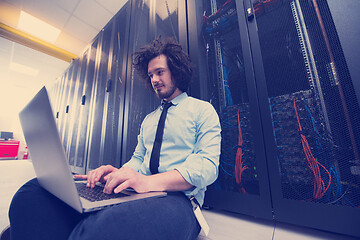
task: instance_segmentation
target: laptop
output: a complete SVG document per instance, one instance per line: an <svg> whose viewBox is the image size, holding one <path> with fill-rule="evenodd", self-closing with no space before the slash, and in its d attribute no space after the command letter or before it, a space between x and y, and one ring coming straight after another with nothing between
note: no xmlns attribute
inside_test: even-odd
<svg viewBox="0 0 360 240"><path fill-rule="evenodd" d="M101 184L98 184L95 189L84 187L87 181L74 181L59 134L55 120L46 88L44 86L24 108L19 114L21 124L26 142L31 155L31 158L37 178L41 186L61 200L79 212L89 212L101 209L113 205L136 200L153 197L163 197L168 194L165 192L152 192L140 194L130 190L125 190L118 194L113 194L109 195L102 193ZM100 187L100 197L109 198L104 200L94 199L86 199L78 194L80 190L90 191L94 191Z"/></svg>

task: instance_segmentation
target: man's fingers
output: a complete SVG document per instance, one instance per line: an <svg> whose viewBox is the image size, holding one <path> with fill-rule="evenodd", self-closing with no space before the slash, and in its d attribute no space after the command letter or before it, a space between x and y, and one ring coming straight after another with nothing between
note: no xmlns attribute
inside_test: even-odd
<svg viewBox="0 0 360 240"><path fill-rule="evenodd" d="M114 173L107 175L107 180L104 188L104 192L109 194L113 192L114 188L118 187L121 184L125 181L126 181L127 178L118 172L116 173Z"/></svg>
<svg viewBox="0 0 360 240"><path fill-rule="evenodd" d="M91 188L95 187L95 184L100 181L103 182L108 180L108 174L117 170L116 168L110 165L105 165L107 166L102 166L96 169L92 170L87 173L87 175L78 174L74 175L74 178L78 179L87 180L87 187L91 187Z"/></svg>
<svg viewBox="0 0 360 240"><path fill-rule="evenodd" d="M88 187L92 187L91 188L95 187L96 182L98 182L98 181L102 175L103 173L103 172L102 168L98 168L100 169L93 170L88 173Z"/></svg>
<svg viewBox="0 0 360 240"><path fill-rule="evenodd" d="M117 182L116 178L115 178L110 175L108 178L108 180L106 182L103 192L109 194L111 194L115 186L117 186Z"/></svg>
<svg viewBox="0 0 360 240"><path fill-rule="evenodd" d="M130 181L126 181L116 187L114 190L114 193L118 193L124 190L125 189L129 188L130 186Z"/></svg>
<svg viewBox="0 0 360 240"><path fill-rule="evenodd" d="M86 180L88 176L86 175L74 175L74 178L79 179L81 179Z"/></svg>

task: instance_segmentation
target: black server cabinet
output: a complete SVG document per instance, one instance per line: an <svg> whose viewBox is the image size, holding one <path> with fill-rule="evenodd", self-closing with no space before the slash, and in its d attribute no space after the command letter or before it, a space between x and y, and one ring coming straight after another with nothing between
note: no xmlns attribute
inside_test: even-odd
<svg viewBox="0 0 360 240"><path fill-rule="evenodd" d="M199 66L197 71L199 82L192 90L194 94L210 101L218 111L222 125L222 151L220 159L219 178L206 192L206 205L237 212L350 235L360 236L360 230L356 225L360 218L359 206L360 194L359 162L360 132L359 85L357 81L360 72L356 66L359 56L352 52L360 31L347 28L344 23L355 23L358 18L350 2L338 2L330 0L268 0L213 1L188 2L188 18L197 24L188 25L190 54ZM338 36L336 26L343 26L342 32L348 33ZM344 11L350 11L351 19L342 18ZM337 14L334 22L331 14L334 10ZM342 49L342 42L345 42L345 55Z"/></svg>
<svg viewBox="0 0 360 240"><path fill-rule="evenodd" d="M75 91L75 87L77 84L77 76L79 65L79 59L75 59L70 65L63 75L56 83L52 90L50 90L50 98L54 113L55 118L57 123L60 137L63 143L64 149L67 155L69 151L69 140L71 140L73 123L74 124L72 115L74 111L75 105L73 105Z"/></svg>
<svg viewBox="0 0 360 240"><path fill-rule="evenodd" d="M76 96L75 92L76 88L76 86L78 83L78 79L79 59L77 59L72 62L70 70L71 68L71 73L69 80L68 85L69 83L69 90L68 95L66 100L65 111L65 122L64 120L62 139L66 154L68 155L69 151L69 148L72 135L72 130L74 123L74 116L76 108L75 102L74 101Z"/></svg>
<svg viewBox="0 0 360 240"><path fill-rule="evenodd" d="M81 170L76 168L76 164L77 160L76 156L77 142L78 134L81 120L79 121L81 114L81 106L85 104L84 100L82 96L83 90L85 83L85 77L87 69L89 49L87 49L79 60L79 66L77 76L77 80L74 87L74 93L73 100L70 111L71 111L71 115L72 120L68 135L67 150L66 152L69 163L73 172L82 172Z"/></svg>
<svg viewBox="0 0 360 240"><path fill-rule="evenodd" d="M54 84L51 87L52 90L50 95L50 99L53 112L55 119L56 120L57 120L56 117L57 109L56 107L58 102L59 94L60 89L61 77L57 77Z"/></svg>
<svg viewBox="0 0 360 240"><path fill-rule="evenodd" d="M132 5L131 18L131 23L128 49L129 53L127 61L126 96L124 112L124 121L122 163L128 162L136 146L140 127L141 123L146 115L155 109L161 103L153 93L151 89L146 89L142 79L136 74L135 74L131 65L133 52L139 49L139 47L153 41L157 36L168 37L172 37L179 40L179 25L185 27L185 15L180 16L178 11L179 7L183 10L185 5L184 1L148 0L142 1L137 0L131 1ZM185 11L181 11L181 14L185 14Z"/></svg>
<svg viewBox="0 0 360 240"><path fill-rule="evenodd" d="M58 123L59 132L61 140L63 140L63 133L64 123L66 120L66 102L67 96L69 89L69 73L71 68L71 64L70 66L64 73L62 77L61 86L62 84L62 89L58 105L57 116L58 120L57 125Z"/></svg>
<svg viewBox="0 0 360 240"><path fill-rule="evenodd" d="M65 90L63 99L62 100L62 107L60 110L62 114L60 117L61 117L60 131L60 136L63 142L64 149L66 150L67 146L67 136L69 123L70 119L69 115L70 103L72 98L72 94L74 90L74 81L73 74L75 69L76 71L78 61L76 60L74 61L73 61L68 70L66 74Z"/></svg>
<svg viewBox="0 0 360 240"><path fill-rule="evenodd" d="M70 153L70 160L72 157L74 158L72 168L74 172L82 173L86 172L87 146L89 135L89 129L88 125L89 119L90 105L94 80L96 55L99 39L95 39L90 45L88 49L84 54L83 59L83 64L85 73L84 80L81 80L83 76L81 72L80 78L80 82L84 82L82 87L81 98L81 102L78 108L79 117L77 120L78 124L77 131L73 131L74 136L71 148Z"/></svg>
<svg viewBox="0 0 360 240"><path fill-rule="evenodd" d="M205 200L205 205L251 215L268 219L272 219L272 213L267 166L263 141L258 102L248 34L246 22L247 18L244 11L243 1L214 1L192 2L188 2L188 9L189 19L198 24L189 24L189 43L190 55L198 66L197 77L199 81L192 89L193 94L211 102L219 114L222 128L222 141L218 180L207 189Z"/></svg>
<svg viewBox="0 0 360 240"><path fill-rule="evenodd" d="M130 3L128 2L122 8L97 36L99 42L97 48L93 83L91 96L87 136L86 149L86 172L105 164L110 164L116 167L121 167L121 146L123 123L123 109L125 94L125 83L124 79L126 67L125 66L128 52L127 45L128 40Z"/></svg>
<svg viewBox="0 0 360 240"><path fill-rule="evenodd" d="M57 86L55 113L60 134L73 172L84 173L101 165L110 164L119 167L130 158L136 145L140 125L145 115L155 109L160 102L152 92L152 90L147 89L138 77L133 74L131 64L132 58L131 54L141 46L148 43L158 36L167 37L171 36L182 43L185 49L187 49L185 1L149 0L145 1L133 0L126 3L122 8L95 38L81 58L72 62L69 68L63 75Z"/></svg>
<svg viewBox="0 0 360 240"><path fill-rule="evenodd" d="M99 60L93 94L92 117L88 153L87 171L98 167L105 164L110 164L116 167L120 167L121 163L120 157L121 155L121 148L123 117L123 110L125 91L125 68L127 53L127 36L129 28L128 21L129 15L129 4L126 4L115 17L104 29L101 36L101 44Z"/></svg>
<svg viewBox="0 0 360 240"><path fill-rule="evenodd" d="M106 91L107 97L106 95L107 106L106 127L103 138L103 164L111 164L117 167L121 167L121 151L123 120L123 113L125 97L125 76L127 52L128 36L129 25L124 24L128 19L128 7L122 10L122 11L115 20L113 32L114 31L112 49L109 57L110 71L109 76L110 78L107 83Z"/></svg>
<svg viewBox="0 0 360 240"><path fill-rule="evenodd" d="M50 101L52 108L54 116L56 117L56 111L55 107L57 102L58 95L60 83L60 78L58 77L52 85L48 87Z"/></svg>
<svg viewBox="0 0 360 240"><path fill-rule="evenodd" d="M72 171L79 173L85 173L104 164L111 164L118 167L121 165L121 143L122 137L125 88L126 65L128 50L128 45L130 2L127 2L122 8L95 38L84 52L82 57L73 61L57 84L55 100L55 114L59 131Z"/></svg>
<svg viewBox="0 0 360 240"><path fill-rule="evenodd" d="M251 1L246 0L245 5L253 15L252 21L247 22L251 41L264 134L271 187L273 209L275 220L282 221L349 235L360 237L360 229L357 225L360 219L360 184L359 172L360 114L358 95L354 86L355 81L350 74L328 3L326 0L290 0ZM342 8L345 17L347 8Z"/></svg>
<svg viewBox="0 0 360 240"><path fill-rule="evenodd" d="M104 106L106 103L105 99L106 95L108 81L109 65L108 67L109 60L110 46L112 42L112 23L107 25L99 35L99 45L97 49L95 68L95 77L94 81L92 94L91 99L89 117L89 124L90 129L87 162L87 169L94 169L100 165L102 161L102 140L103 130L105 127L104 116L106 116L106 106Z"/></svg>
<svg viewBox="0 0 360 240"><path fill-rule="evenodd" d="M63 73L57 80L56 85L56 89L57 89L55 93L56 95L52 98L55 99L53 106L52 106L53 108L55 119L59 130L60 122L60 117L59 119L60 112L61 100L63 96L64 86L64 84L65 78Z"/></svg>

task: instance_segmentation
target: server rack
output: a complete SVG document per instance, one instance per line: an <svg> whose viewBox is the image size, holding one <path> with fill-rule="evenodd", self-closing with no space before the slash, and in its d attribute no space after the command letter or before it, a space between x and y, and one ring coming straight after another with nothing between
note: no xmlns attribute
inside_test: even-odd
<svg viewBox="0 0 360 240"><path fill-rule="evenodd" d="M71 72L69 76L68 87L68 93L65 106L65 118L63 127L63 131L62 138L64 147L67 154L68 155L72 137L72 130L74 123L74 115L76 112L76 106L74 102L76 98L75 91L76 91L76 87L78 84L78 79L79 59L77 59L72 62Z"/></svg>
<svg viewBox="0 0 360 240"><path fill-rule="evenodd" d="M88 146L89 126L88 127L90 107L94 79L96 54L99 40L95 39L90 45L83 55L83 64L85 73L80 76L80 81L84 83L82 87L81 96L81 103L78 102L78 111L79 117L77 120L78 126L77 131L73 131L73 135L74 142L72 142L70 153L69 152L70 158L74 158L74 165L71 166L74 172L81 173L86 173L86 168L87 150ZM81 78L84 77L84 80Z"/></svg>
<svg viewBox="0 0 360 240"><path fill-rule="evenodd" d="M125 72L123 72L126 56L127 56L126 37L129 27L129 18L130 4L128 1L116 15L104 28L99 34L96 39L98 40L95 56L94 68L93 72L94 78L92 83L90 104L89 109L89 118L86 124L87 131L83 147L85 148L83 154L86 168L86 172L96 168L104 164L111 164L118 167L122 164L120 159L122 131L123 112L121 111L124 101L125 82L123 80Z"/></svg>
<svg viewBox="0 0 360 240"><path fill-rule="evenodd" d="M71 97L71 93L73 90L72 85L73 87L73 71L75 67L75 64L71 64L71 65L66 73L65 80L65 92L62 101L60 110L60 114L62 113L61 117L60 132L60 136L63 142L64 148L66 149L67 144L67 140L66 136L67 132L67 124L69 120L69 102Z"/></svg>
<svg viewBox="0 0 360 240"><path fill-rule="evenodd" d="M103 146L101 146L102 140L102 134L105 127L103 121L103 119L106 115L107 106L103 106L106 104L105 100L107 84L108 84L108 67L110 48L112 41L112 23L107 25L99 35L99 44L97 50L95 66L95 79L94 79L90 105L89 120L89 136L87 162L87 169L95 169L96 167L101 165L103 155L101 155Z"/></svg>
<svg viewBox="0 0 360 240"><path fill-rule="evenodd" d="M57 80L56 85L56 89L55 96L54 96L50 98L55 99L53 107L54 114L58 128L59 128L59 120L60 122L59 115L59 111L61 103L61 99L63 95L64 80L64 76L62 74Z"/></svg>
<svg viewBox="0 0 360 240"><path fill-rule="evenodd" d="M310 1L274 1L247 1L247 7L254 9L255 14L254 21L249 22L250 39L257 52L254 53L254 64L259 67L256 71L259 101L267 104L261 105L261 109L270 179L274 216L276 220L283 221L360 237L360 231L356 225L360 218L360 213L358 209L360 192L357 172L360 129L358 124L360 114L357 96L345 59L338 36L327 1L314 0Z"/></svg>
<svg viewBox="0 0 360 240"><path fill-rule="evenodd" d="M62 77L62 90L60 100L58 106L57 114L58 122L57 122L59 130L60 138L63 139L63 130L64 122L66 118L66 102L67 96L69 89L68 87L69 83L69 72L71 68L71 65L65 72Z"/></svg>
<svg viewBox="0 0 360 240"><path fill-rule="evenodd" d="M189 25L189 43L196 44L197 48L193 48L191 44L189 46L191 55L198 64L198 74L199 83L192 88L194 95L211 102L219 114L222 127L222 144L218 180L206 191L205 205L256 216L272 220L272 214L270 192L268 181L268 176L258 102L251 56L251 51L246 22L247 18L244 12L244 5L242 1L217 1L203 1L198 6L193 2L188 2L189 17L198 23Z"/></svg>
<svg viewBox="0 0 360 240"><path fill-rule="evenodd" d="M89 49L87 49L79 60L79 67L77 76L77 80L75 85L73 101L71 105L71 120L72 120L69 131L68 140L66 151L68 160L73 172L79 172L84 173L75 167L77 162L76 153L78 133L80 126L81 106L85 104L83 100L82 94L85 83L85 77L87 68L88 60Z"/></svg>
<svg viewBox="0 0 360 240"><path fill-rule="evenodd" d="M121 155L122 147L121 149L123 120L123 113L125 97L125 85L127 48L126 47L127 41L128 25L120 24L127 21L128 15L126 14L120 14L115 20L114 29L114 40L111 54L110 71L110 81L107 86L106 93L108 96L108 104L106 124L105 123L106 129L103 136L104 142L104 152L103 150L104 159L103 164L112 164L117 167L121 167Z"/></svg>
<svg viewBox="0 0 360 240"><path fill-rule="evenodd" d="M262 208L267 218L359 237L360 231L355 224L360 220L359 205L358 158L359 140L359 89L357 83L351 77L330 10L327 2L332 2L333 7L338 4L331 1L311 1L289 0L246 1L210 1L211 7L220 6L205 14L203 22L211 21L201 29L210 36L202 46L206 53L207 65L212 67L206 71L210 73L209 82L207 91L199 91L215 105L222 120L223 132L223 141L219 180L206 192L206 203L210 206L260 217L265 217L256 210L262 204L261 198L272 205ZM228 72L226 70L227 52L223 49L227 42L218 35L228 38L233 2L235 2L238 16L238 27L248 40L241 38L242 48L232 52L243 51L244 69L253 71L254 75L246 79L248 95L257 99L234 110L227 96L233 96ZM240 184L239 177L247 178L245 172L259 164L265 168L265 180L259 186L269 184L270 190L259 197L260 201L247 201L249 193L243 185L238 189L233 187ZM256 141L263 142L263 158L257 159L258 150L253 150L254 156L243 148L248 142ZM247 113L247 107L260 109L259 122L254 123ZM246 155L257 160L256 164L246 163ZM238 129L239 134L244 124L243 136L230 136ZM262 128L257 134L252 134L245 129ZM200 5L202 12L209 4L207 0ZM232 149L226 145L230 140L233 147L232 156L227 149ZM238 72L237 84L243 86L242 78ZM237 94L243 99L244 91L238 90ZM200 40L189 40L201 46ZM245 53L250 49L250 59ZM251 90L253 80L256 86ZM233 161L227 160L229 155ZM243 163L236 167L237 162ZM227 178L233 179L232 184Z"/></svg>
<svg viewBox="0 0 360 240"><path fill-rule="evenodd" d="M80 59L74 60L58 82L57 87L54 105L57 122L60 134L72 171L79 173L84 173L103 164L110 164L120 167L121 144L123 124L123 110L125 90L125 76L127 53L127 36L129 29L129 20L130 4L128 1L115 16L94 39Z"/></svg>

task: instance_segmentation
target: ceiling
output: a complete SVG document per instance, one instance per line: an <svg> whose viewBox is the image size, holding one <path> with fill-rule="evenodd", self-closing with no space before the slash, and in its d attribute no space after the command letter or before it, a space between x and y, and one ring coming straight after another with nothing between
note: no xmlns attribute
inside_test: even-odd
<svg viewBox="0 0 360 240"><path fill-rule="evenodd" d="M64 49L75 54L80 54L84 48L119 10L124 5L127 0L0 0L0 22L15 28L17 28L18 20L21 10L26 12L44 21L61 30L61 34L55 43L56 46Z"/></svg>
<svg viewBox="0 0 360 240"><path fill-rule="evenodd" d="M20 15L20 11L24 11L44 21L61 30L59 37L53 45L57 47L79 56L85 48L97 34L121 8L128 0L0 0L0 23L4 24L12 28L17 29L18 20ZM11 121L18 112L43 85L51 86L62 73L69 66L69 62L64 61L16 43L4 38L0 37L0 131L8 130ZM31 71L20 71L21 67L11 68L14 62L15 64Z"/></svg>

